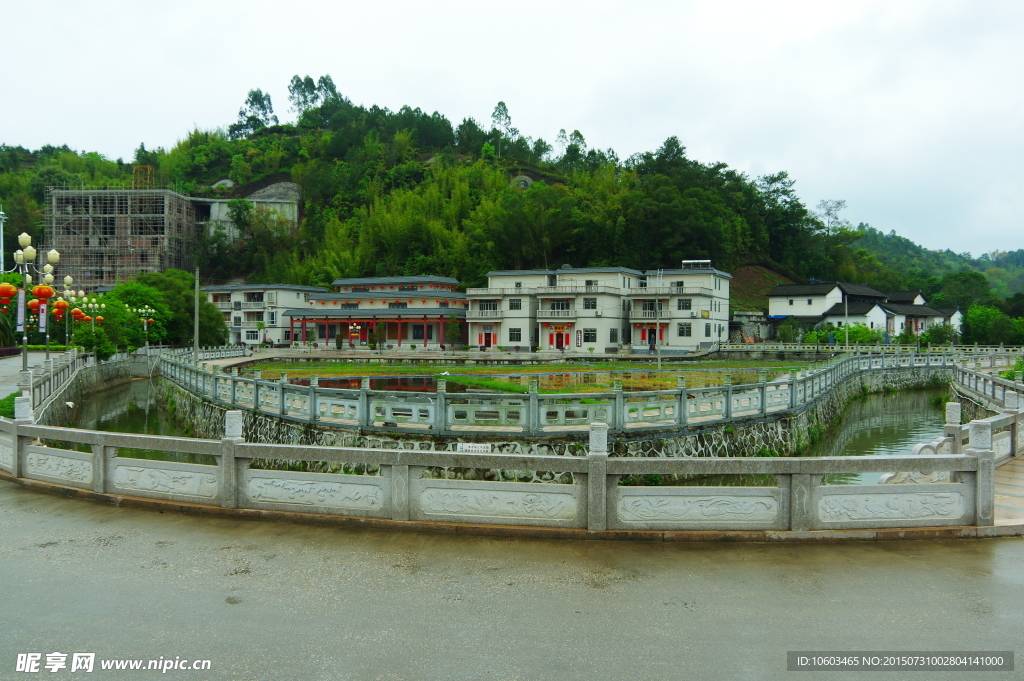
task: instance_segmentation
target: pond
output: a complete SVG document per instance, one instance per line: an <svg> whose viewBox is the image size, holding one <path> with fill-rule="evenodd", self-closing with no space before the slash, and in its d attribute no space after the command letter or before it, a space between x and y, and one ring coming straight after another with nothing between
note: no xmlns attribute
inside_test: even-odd
<svg viewBox="0 0 1024 681"><path fill-rule="evenodd" d="M909 391L871 395L849 404L840 425L803 453L804 456L908 456L915 444L929 442L943 434L944 410L931 402L945 390L933 390ZM156 405L156 384L148 380L134 380L127 388L123 386L91 394L78 409L75 427L104 431L175 436L190 436L172 422ZM711 486L722 485L751 486L769 486L775 484L772 476L700 476L678 481L668 481L659 476L647 476L643 479L623 481L627 484L656 485L666 484ZM167 453L150 450L124 448L119 451L119 456L138 458L171 460L189 463L216 464L215 457L182 453ZM825 484L876 484L883 471L869 473L834 475L825 480Z"/></svg>

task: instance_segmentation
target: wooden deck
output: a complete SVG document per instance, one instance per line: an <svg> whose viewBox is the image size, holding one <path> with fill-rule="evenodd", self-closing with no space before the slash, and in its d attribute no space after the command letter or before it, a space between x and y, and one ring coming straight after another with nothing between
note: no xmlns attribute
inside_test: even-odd
<svg viewBox="0 0 1024 681"><path fill-rule="evenodd" d="M1014 524L1024 523L1024 458L1019 457L1006 462L995 470L995 519L997 525Z"/></svg>

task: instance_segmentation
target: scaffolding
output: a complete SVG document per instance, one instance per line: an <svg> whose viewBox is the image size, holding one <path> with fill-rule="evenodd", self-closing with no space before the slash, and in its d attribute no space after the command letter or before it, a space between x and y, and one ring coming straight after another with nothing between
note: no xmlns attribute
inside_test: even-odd
<svg viewBox="0 0 1024 681"><path fill-rule="evenodd" d="M194 264L195 248L201 237L201 228L196 222L193 204L188 197L166 188L134 189L111 187L83 188L47 187L48 244L61 253L60 275L71 274L75 281L74 287L91 291L100 286L112 286L129 280L141 272L162 272L171 268L191 270Z"/></svg>

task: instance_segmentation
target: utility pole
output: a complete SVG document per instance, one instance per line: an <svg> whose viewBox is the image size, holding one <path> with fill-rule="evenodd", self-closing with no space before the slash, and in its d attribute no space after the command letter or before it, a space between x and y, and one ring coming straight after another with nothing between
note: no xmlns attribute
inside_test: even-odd
<svg viewBox="0 0 1024 681"><path fill-rule="evenodd" d="M195 291L194 314L194 362L199 363L199 319L200 301L199 268L197 267L195 271Z"/></svg>
<svg viewBox="0 0 1024 681"><path fill-rule="evenodd" d="M848 295L844 290L844 302L845 320L844 325L846 330L845 335L845 345L849 347L849 322L848 299Z"/></svg>

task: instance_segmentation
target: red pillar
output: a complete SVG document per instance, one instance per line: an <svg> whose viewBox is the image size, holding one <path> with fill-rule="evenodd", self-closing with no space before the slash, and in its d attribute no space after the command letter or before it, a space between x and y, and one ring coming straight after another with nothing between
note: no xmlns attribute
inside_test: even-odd
<svg viewBox="0 0 1024 681"><path fill-rule="evenodd" d="M402 341L402 326L401 328L402 320L400 316L397 319L397 343L398 347L401 347Z"/></svg>
<svg viewBox="0 0 1024 681"><path fill-rule="evenodd" d="M427 328L428 323L426 317L424 317L423 322L423 347L426 348L428 339Z"/></svg>
<svg viewBox="0 0 1024 681"><path fill-rule="evenodd" d="M438 341L439 345L444 345L446 342L445 333L444 318L443 316L439 318L439 337Z"/></svg>

